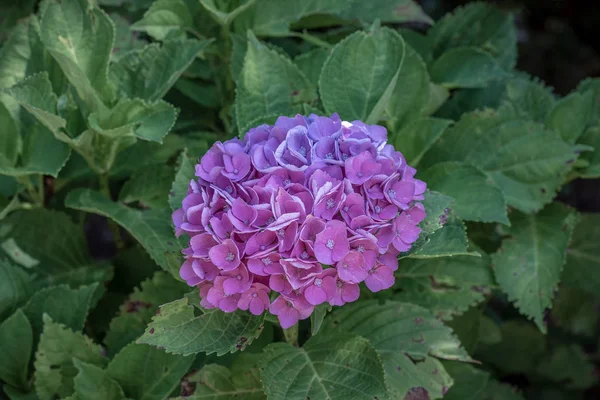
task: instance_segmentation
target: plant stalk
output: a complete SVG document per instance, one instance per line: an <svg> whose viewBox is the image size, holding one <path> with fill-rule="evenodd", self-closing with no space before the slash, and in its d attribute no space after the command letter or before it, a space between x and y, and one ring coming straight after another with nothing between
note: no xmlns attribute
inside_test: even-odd
<svg viewBox="0 0 600 400"><path fill-rule="evenodd" d="M283 329L284 336L287 343L292 345L293 346L298 347L298 328L299 324L297 322L296 324L289 328L285 329L281 328Z"/></svg>

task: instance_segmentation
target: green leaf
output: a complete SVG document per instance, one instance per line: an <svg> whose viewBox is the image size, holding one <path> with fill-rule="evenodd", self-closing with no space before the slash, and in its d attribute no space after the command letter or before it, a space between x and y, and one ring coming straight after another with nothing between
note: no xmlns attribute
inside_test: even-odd
<svg viewBox="0 0 600 400"><path fill-rule="evenodd" d="M444 367L454 380L454 384L443 400L477 400L486 399L485 395L490 377L489 373L467 364L454 362L445 362Z"/></svg>
<svg viewBox="0 0 600 400"><path fill-rule="evenodd" d="M236 7L237 3L233 3L233 9L229 11L222 11L218 6L219 2L215 3L215 0L200 0L200 4L208 11L210 12L212 17L221 25L228 25L241 13L245 10L253 5L257 0L246 0Z"/></svg>
<svg viewBox="0 0 600 400"><path fill-rule="evenodd" d="M538 210L551 201L570 168L570 164L576 157L576 149L563 141L555 132L545 130L542 125L527 120L506 118L491 109L465 114L457 124L447 130L422 159L421 168L428 167L440 162L456 161L474 165L483 171L502 191L508 204L524 212L530 212Z"/></svg>
<svg viewBox="0 0 600 400"><path fill-rule="evenodd" d="M486 392L485 396L485 400L524 400L525 398L514 388L508 384L504 384L492 379L490 379L488 383Z"/></svg>
<svg viewBox="0 0 600 400"><path fill-rule="evenodd" d="M236 91L235 110L239 132L245 132L249 124L259 116L264 116L276 114L281 115L292 115L300 112L302 103L314 101L317 97L315 88L292 61L280 53L269 48L264 44L260 42L249 31L248 38L248 49L245 56L243 68L238 79Z"/></svg>
<svg viewBox="0 0 600 400"><path fill-rule="evenodd" d="M509 70L515 66L517 58L517 31L513 16L492 5L481 2L475 2L456 8L452 14L448 14L441 19L427 32L433 50L434 60L452 48L467 46L476 47L489 53L496 59L503 69Z"/></svg>
<svg viewBox="0 0 600 400"><path fill-rule="evenodd" d="M160 41L167 39L180 37L185 35L185 31L193 27L192 14L185 1L181 0L156 0L144 14L143 18L132 25L131 30L145 32L153 38Z"/></svg>
<svg viewBox="0 0 600 400"><path fill-rule="evenodd" d="M310 316L311 328L311 335L314 336L318 333L327 314L331 310L331 306L327 304L323 303L323 304L316 306L313 312Z"/></svg>
<svg viewBox="0 0 600 400"><path fill-rule="evenodd" d="M70 208L98 214L112 219L129 232L146 250L158 265L175 276L178 276L180 244L175 238L170 220L170 212L167 208L141 211L133 209L118 203L113 202L98 192L86 189L76 189L68 194L65 200L65 206Z"/></svg>
<svg viewBox="0 0 600 400"><path fill-rule="evenodd" d="M502 192L485 174L475 167L464 163L454 162L445 162L437 164L419 174L419 179L427 182L428 188L450 196L454 199L452 208L460 218L471 221L486 222L499 222L508 226L509 222L506 211L506 203Z"/></svg>
<svg viewBox="0 0 600 400"><path fill-rule="evenodd" d="M137 342L163 347L168 353L188 355L202 352L210 354L215 352L220 355L245 349L262 331L264 316L258 317L245 312L239 311L232 313L225 313L218 309L206 310L200 315L196 315L196 308L189 303L188 297L162 305L143 335Z"/></svg>
<svg viewBox="0 0 600 400"><path fill-rule="evenodd" d="M496 278L501 288L515 304L521 313L532 319L542 332L546 331L544 319L545 309L550 308L555 289L560 279L560 275L566 258L567 245L578 219L577 213L558 203L554 203L546 208L536 215L528 215L516 212L512 216L511 221L512 225L507 231L509 237L503 240L501 248L492 256Z"/></svg>
<svg viewBox="0 0 600 400"><path fill-rule="evenodd" d="M143 38L139 38L137 33L132 31L130 21L126 16L113 12L110 16L115 26L115 41L111 56L111 61L115 61L119 59L130 51L141 48L147 43Z"/></svg>
<svg viewBox="0 0 600 400"><path fill-rule="evenodd" d="M404 127L412 121L424 116L427 112L428 106L430 99L430 80L427 68L420 55L409 46L405 45L406 51L397 81L392 94L385 108L386 115L391 119L391 123L395 132Z"/></svg>
<svg viewBox="0 0 600 400"><path fill-rule="evenodd" d="M587 92L583 94L575 92L558 101L550 111L546 119L547 126L560 134L564 141L571 143L575 143L582 135L590 122L592 118L592 111L594 103L594 99L591 92Z"/></svg>
<svg viewBox="0 0 600 400"><path fill-rule="evenodd" d="M392 136L390 141L394 144L395 149L401 152L407 161L407 164L416 167L419 163L422 157L440 137L452 121L434 118L423 118L412 121L406 125L397 133Z"/></svg>
<svg viewBox="0 0 600 400"><path fill-rule="evenodd" d="M500 112L504 115L511 115L531 119L541 123L545 122L555 103L555 99L551 89L547 88L544 83L534 78L530 78L525 75L520 75L515 78L508 81L503 95L501 101Z"/></svg>
<svg viewBox="0 0 600 400"><path fill-rule="evenodd" d="M92 110L99 110L105 107L104 101L111 98L108 77L108 65L114 40L115 30L113 22L101 9L85 0L62 0L58 2L51 2L46 8L41 21L41 38L46 49L58 63L71 84L75 87L79 96L88 106Z"/></svg>
<svg viewBox="0 0 600 400"><path fill-rule="evenodd" d="M152 318L156 313L160 305L179 299L186 292L190 289L185 283L177 281L164 272L160 271L155 273L153 277L142 282L139 289L135 288L133 292L126 301L119 309L118 315L113 318L110 323L109 330L104 340L107 348L110 354L115 354L129 343L137 339L143 334L147 324L151 322Z"/></svg>
<svg viewBox="0 0 600 400"><path fill-rule="evenodd" d="M399 268L396 272L397 282L393 288L402 290L393 297L399 301L412 303L428 309L439 318L447 320L463 313L471 306L483 302L495 284L490 264L490 258L485 254L481 257L464 256L446 257L433 259L400 259Z"/></svg>
<svg viewBox="0 0 600 400"><path fill-rule="evenodd" d="M403 398L412 387L423 387L432 398L440 398L451 383L442 365L434 357L452 360L469 361L470 357L453 335L452 331L425 309L413 304L396 302L388 302L381 304L377 301L362 301L337 309L326 318L324 330L330 332L346 332L356 334L368 339L379 353L383 362L387 383L392 395L396 398Z"/></svg>
<svg viewBox="0 0 600 400"><path fill-rule="evenodd" d="M580 346L575 344L569 345L561 345L554 349L551 353L546 355L540 362L536 370L537 374L549 380L557 383L569 390L586 390L598 383L598 379L595 373L595 368L594 364L588 357Z"/></svg>
<svg viewBox="0 0 600 400"><path fill-rule="evenodd" d="M586 130L578 142L583 145L589 145L594 147L594 151L585 153L580 157L589 164L580 174L584 178L600 178L600 126L595 126Z"/></svg>
<svg viewBox="0 0 600 400"><path fill-rule="evenodd" d="M31 284L31 279L28 275L22 268L15 265L4 259L0 259L0 321L4 320L4 318L11 314L25 301L29 298L32 291Z"/></svg>
<svg viewBox="0 0 600 400"><path fill-rule="evenodd" d="M131 98L139 98L151 102L161 99L175 83L180 76L192 63L199 54L211 43L213 39L200 41L193 39L163 42L162 47L155 43L136 51L130 52L111 65L110 73L111 79L116 84L118 92L123 96Z"/></svg>
<svg viewBox="0 0 600 400"><path fill-rule="evenodd" d="M244 365L237 367L235 363L230 370L222 365L212 364L204 366L198 373L190 378L191 382L196 382L194 393L190 396L178 398L177 400L182 400L187 399L191 400L210 399L220 400L221 399L252 400L266 399L260 380L257 368L252 366Z"/></svg>
<svg viewBox="0 0 600 400"><path fill-rule="evenodd" d="M408 253L404 253L401 257L422 258L441 257L462 255L479 256L478 252L472 252L468 250L468 243L465 224L451 211L449 214L445 214L440 219L446 221L443 227L430 235L417 241Z"/></svg>
<svg viewBox="0 0 600 400"><path fill-rule="evenodd" d="M73 362L78 371L74 379L75 398L78 400L126 400L123 390L116 381L110 378L105 370L95 365L86 363L75 358Z"/></svg>
<svg viewBox="0 0 600 400"><path fill-rule="evenodd" d="M494 344L487 344L482 341L479 345L475 357L486 365L488 363L507 373L529 373L534 370L546 350L546 338L531 322L520 320L508 320L501 324L501 332L502 340Z"/></svg>
<svg viewBox="0 0 600 400"><path fill-rule="evenodd" d="M90 114L88 121L91 129L99 134L107 137L111 139L121 139L128 136L135 137L144 140L154 141L162 143L162 140L173 127L177 116L177 112L175 108L169 104L163 101L158 101L149 103L139 99L126 99L120 101L112 110Z"/></svg>
<svg viewBox="0 0 600 400"><path fill-rule="evenodd" d="M553 305L552 314L553 321L556 325L573 334L589 337L594 337L600 317L597 312L597 308L600 302L597 297L590 296L589 293L578 288L572 288L561 286Z"/></svg>
<svg viewBox="0 0 600 400"><path fill-rule="evenodd" d="M166 165L158 165L142 169L133 175L125 184L122 188L119 194L119 201L126 203L138 202L151 208L163 208L167 206L167 200L169 192L174 176L174 171L173 167Z"/></svg>
<svg viewBox="0 0 600 400"><path fill-rule="evenodd" d="M564 285L575 289L586 291L593 294L600 293L600 250L598 243L600 240L600 214L583 214L580 222L575 228L572 239L567 250L567 261L561 278Z"/></svg>
<svg viewBox="0 0 600 400"><path fill-rule="evenodd" d="M320 335L310 338L301 349L286 343L274 343L264 349L260 363L261 377L268 398L275 400L306 398L323 399L360 399L387 398L384 373L379 356L373 347L366 339L344 333L332 335Z"/></svg>
<svg viewBox="0 0 600 400"><path fill-rule="evenodd" d="M314 86L318 85L320 75L323 66L330 53L328 50L321 48L316 48L299 55L294 58L294 62L302 72Z"/></svg>
<svg viewBox="0 0 600 400"><path fill-rule="evenodd" d="M25 389L28 387L28 370L33 344L33 335L31 325L24 313L19 309L10 317L0 324L0 354L2 354L0 361L0 379L8 384Z"/></svg>
<svg viewBox="0 0 600 400"><path fill-rule="evenodd" d="M69 328L79 332L83 328L93 296L98 284L93 284L88 286L83 286L77 289L72 289L65 285L61 285L40 290L32 296L23 308L25 314L31 323L35 337L41 333L43 326L43 315L47 315L58 323L66 325Z"/></svg>
<svg viewBox="0 0 600 400"><path fill-rule="evenodd" d="M361 120L370 123L378 122L397 84L405 53L404 41L399 34L392 30L374 25L369 32L359 31L349 36L337 44L324 64L319 81L319 89L323 105L327 113L338 112L343 120Z"/></svg>
<svg viewBox="0 0 600 400"><path fill-rule="evenodd" d="M191 180L195 179L195 174L194 159L190 157L186 148L180 155L178 166L173 183L172 184L168 200L172 210L174 211L181 208L183 199L186 197L189 184Z"/></svg>
<svg viewBox="0 0 600 400"><path fill-rule="evenodd" d="M459 47L447 51L434 61L429 70L433 81L449 89L464 88L481 88L487 86L488 82L503 78L505 74L494 58L486 52L473 47Z"/></svg>
<svg viewBox="0 0 600 400"><path fill-rule="evenodd" d="M108 376L121 385L126 395L133 399L140 400L161 400L167 398L179 384L183 375L187 373L195 357L186 357L168 354L151 346L131 343L120 351L109 364L107 368Z"/></svg>
<svg viewBox="0 0 600 400"><path fill-rule="evenodd" d="M9 111L1 101L0 103L0 124L3 128L0 134L0 168L5 169L3 168L14 166L16 163L22 147L21 138L18 128Z"/></svg>
<svg viewBox="0 0 600 400"><path fill-rule="evenodd" d="M63 212L39 208L25 211L17 211L9 215L3 222L3 226L0 232L1 249L17 264L36 272L42 277L49 276L59 273L67 273L72 270L91 263L87 250L87 245L81 227L72 222L71 218Z"/></svg>
<svg viewBox="0 0 600 400"><path fill-rule="evenodd" d="M478 89L462 89L453 92L451 97L446 96L440 108L436 112L436 116L442 118L446 118L454 120L459 120L464 113L470 112L487 108L495 108L499 107L501 99L505 91L506 85L505 80L491 82L486 88Z"/></svg>
<svg viewBox="0 0 600 400"><path fill-rule="evenodd" d="M40 399L45 399L70 396L74 391L73 380L77 373L74 363L74 359L98 366L103 368L107 363L107 359L102 356L102 348L80 333L72 331L61 324L53 322L51 318L46 315L44 319L44 329L37 350L34 364L35 370L35 381L36 391Z"/></svg>

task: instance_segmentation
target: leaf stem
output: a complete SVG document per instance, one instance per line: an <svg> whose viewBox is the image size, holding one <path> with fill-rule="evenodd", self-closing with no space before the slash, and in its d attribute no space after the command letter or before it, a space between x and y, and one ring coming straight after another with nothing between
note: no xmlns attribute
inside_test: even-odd
<svg viewBox="0 0 600 400"><path fill-rule="evenodd" d="M291 327L286 329L282 328L285 339L287 343L292 345L293 346L298 347L298 328L299 324L297 323Z"/></svg>
<svg viewBox="0 0 600 400"><path fill-rule="evenodd" d="M333 47L331 43L326 42L315 36L310 34L305 30L302 33L298 32L290 32L290 36L300 38L308 42L323 48L326 49L330 49Z"/></svg>

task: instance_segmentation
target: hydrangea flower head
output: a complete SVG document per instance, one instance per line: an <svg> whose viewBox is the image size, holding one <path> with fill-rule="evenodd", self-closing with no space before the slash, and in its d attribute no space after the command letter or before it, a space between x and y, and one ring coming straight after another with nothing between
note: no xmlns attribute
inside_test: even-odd
<svg viewBox="0 0 600 400"><path fill-rule="evenodd" d="M316 306L323 303L338 306L358 299L362 282L373 293L393 286L398 254L409 250L420 234L419 224L426 216L423 204L426 183L414 178L416 170L408 165L401 153L388 144L386 128L357 121L341 121L336 113L329 117L313 116L280 117L273 126L263 125L249 130L244 138L215 143L196 166L196 179L191 181L181 208L172 214L177 236L185 233L190 236L189 247L182 251L186 259L180 270L181 277L191 286L199 286L202 306L230 312L240 309L259 315L267 310L278 317L282 327L287 328L310 316Z"/></svg>

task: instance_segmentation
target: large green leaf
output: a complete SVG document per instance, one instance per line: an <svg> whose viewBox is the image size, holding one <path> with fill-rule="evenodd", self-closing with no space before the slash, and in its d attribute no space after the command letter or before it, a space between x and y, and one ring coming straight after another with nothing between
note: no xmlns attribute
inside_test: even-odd
<svg viewBox="0 0 600 400"><path fill-rule="evenodd" d="M555 102L554 96L550 88L546 87L544 83L535 78L530 78L524 74L520 74L507 82L505 86L505 90L501 99L500 109L503 115L509 114L519 117L527 118L542 123L546 120L554 106Z"/></svg>
<svg viewBox="0 0 600 400"><path fill-rule="evenodd" d="M515 302L518 309L525 315L531 318L542 331L546 332L546 326L544 320L544 313L546 309L551 307L551 302L566 258L568 242L578 219L577 213L558 203L554 203L535 215L530 215L514 212L511 218L511 228L506 230L509 237L503 240L501 248L492 256L496 278L503 291L507 293L510 300Z"/></svg>
<svg viewBox="0 0 600 400"><path fill-rule="evenodd" d="M160 209L140 211L112 201L98 192L86 189L76 189L68 194L65 203L67 207L98 214L112 219L129 232L146 250L158 265L175 276L178 276L180 252L181 248L179 243L175 238L171 224L170 213L168 209Z"/></svg>
<svg viewBox="0 0 600 400"><path fill-rule="evenodd" d="M585 353L581 346L574 344L569 345L562 345L555 348L551 353L546 355L540 362L536 370L537 374L551 381L558 383L568 389L573 390L583 390L588 389L598 383L598 378L595 373L595 368L594 364Z"/></svg>
<svg viewBox="0 0 600 400"><path fill-rule="evenodd" d="M105 106L104 102L111 97L108 79L108 65L114 39L115 31L113 22L101 9L85 0L63 0L51 2L46 8L41 21L41 37L45 47L52 56L56 60L71 83L76 89L82 100L93 110L99 110Z"/></svg>
<svg viewBox="0 0 600 400"><path fill-rule="evenodd" d="M175 83L180 76L192 63L196 57L213 41L189 39L178 41L166 41L161 46L156 43L146 46L139 50L131 52L122 57L118 62L111 64L110 72L111 80L115 82L118 91L124 96L131 98L139 98L151 102L161 99Z"/></svg>
<svg viewBox="0 0 600 400"><path fill-rule="evenodd" d="M587 92L583 94L575 92L556 102L554 106L550 111L545 121L547 126L559 133L565 142L574 143L581 137L591 120L594 102L593 93Z"/></svg>
<svg viewBox="0 0 600 400"><path fill-rule="evenodd" d="M445 362L444 367L454 380L454 384L443 399L448 400L479 400L486 399L485 394L490 378L490 374L469 364L453 362Z"/></svg>
<svg viewBox="0 0 600 400"><path fill-rule="evenodd" d="M380 119L397 84L400 74L405 54L405 48L404 41L398 33L390 29L375 25L368 31L359 31L349 36L334 47L329 57L324 64L319 81L319 89L323 105L328 113L338 112L342 118L349 121L360 120L370 123L376 123Z"/></svg>
<svg viewBox="0 0 600 400"><path fill-rule="evenodd" d="M16 263L37 273L42 277L62 273L67 273L74 269L90 264L91 260L87 252L87 245L81 227L75 224L68 215L62 212L40 208L24 211L17 211L9 215L3 222L3 226L0 235L1 246L6 255Z"/></svg>
<svg viewBox="0 0 600 400"><path fill-rule="evenodd" d="M0 379L5 382L16 387L27 388L28 378L28 370L33 344L33 335L31 325L24 313L19 309L10 317L0 324L0 354L2 354L0 361Z"/></svg>
<svg viewBox="0 0 600 400"><path fill-rule="evenodd" d="M0 134L0 166L1 170L14 166L17 162L22 147L21 138L18 127L9 111L1 101L0 104L0 124L3 128Z"/></svg>
<svg viewBox="0 0 600 400"><path fill-rule="evenodd" d="M493 182L489 181L486 175L474 166L457 162L442 162L420 173L418 177L427 183L428 188L450 196L454 199L452 208L460 218L471 221L486 222L497 222L505 224L509 224L504 196L500 190Z"/></svg>
<svg viewBox="0 0 600 400"><path fill-rule="evenodd" d="M193 27L193 16L186 2L182 0L158 0L153 2L151 6L144 14L143 18L132 25L132 30L145 32L156 40L164 40L168 38L175 38L185 34L185 31Z"/></svg>
<svg viewBox="0 0 600 400"><path fill-rule="evenodd" d="M147 168L145 168L132 175L131 179L126 182L119 194L119 200L125 203L139 202L142 204L151 208L163 208L168 205L167 200L175 172L172 166L164 165L157 165Z"/></svg>
<svg viewBox="0 0 600 400"><path fill-rule="evenodd" d="M180 383L181 379L187 372L194 360L192 356L185 357L178 355L172 355L148 345L131 343L120 351L109 364L107 368L108 376L120 384L126 395L133 399L140 400L159 400L166 399Z"/></svg>
<svg viewBox="0 0 600 400"><path fill-rule="evenodd" d="M503 78L506 74L493 57L486 52L473 47L460 47L449 50L441 55L431 66L429 72L433 81L449 89L462 88L481 88L486 86L489 82Z"/></svg>
<svg viewBox="0 0 600 400"><path fill-rule="evenodd" d="M137 342L163 347L168 353L187 355L202 352L210 354L215 352L220 355L245 349L256 338L260 335L263 326L264 316L254 316L246 312L240 311L229 313L225 313L217 309L207 310L198 315L198 310L192 305L188 303L190 299L186 298L162 305L143 335Z"/></svg>
<svg viewBox="0 0 600 400"><path fill-rule="evenodd" d="M405 45L406 51L400 72L398 76L397 81L391 96L385 108L386 115L390 118L393 129L396 133L401 128L405 128L408 122L419 118L425 116L430 99L430 80L427 68L421 57L412 47Z"/></svg>
<svg viewBox="0 0 600 400"><path fill-rule="evenodd" d="M31 323L36 338L41 333L43 326L43 315L48 315L57 323L61 323L74 330L79 331L83 328L92 300L97 284L87 286L83 286L78 289L72 289L65 285L56 286L40 290L33 295L23 308L25 314Z"/></svg>
<svg viewBox="0 0 600 400"><path fill-rule="evenodd" d="M195 179L195 173L194 160L189 155L186 148L180 155L179 162L174 181L172 182L171 189L168 200L172 210L174 211L182 207L182 202L187 194L190 181Z"/></svg>
<svg viewBox="0 0 600 400"><path fill-rule="evenodd" d="M562 277L562 281L566 286L580 290L584 290L590 293L600 293L600 248L598 244L600 240L600 214L583 214L581 218L581 222L577 225L574 231L572 240L567 249L567 260Z"/></svg>
<svg viewBox="0 0 600 400"><path fill-rule="evenodd" d="M482 302L490 292L495 283L490 265L490 258L484 253L482 257L464 256L447 257L432 259L403 259L399 261L399 268L396 272L397 282L394 288L401 291L393 296L400 301L419 305L430 310L439 318L446 320L452 319L456 315L460 315L473 305Z"/></svg>
<svg viewBox="0 0 600 400"><path fill-rule="evenodd" d="M490 53L505 70L511 69L516 64L517 54L517 32L513 17L492 5L477 1L455 9L452 14L448 14L441 19L427 32L433 51L434 58L437 58L449 50L457 47L468 46L477 47Z"/></svg>
<svg viewBox="0 0 600 400"><path fill-rule="evenodd" d="M178 398L177 400L197 400L206 399L223 400L227 399L246 400L261 400L266 398L260 379L258 369L253 365L244 360L243 361L241 356L234 361L234 365L229 369L221 365L213 364L206 365L196 374L189 378L191 382L197 383L194 392L191 396Z"/></svg>
<svg viewBox="0 0 600 400"><path fill-rule="evenodd" d="M586 130L586 132L580 137L579 143L583 145L588 145L594 148L594 151L583 153L581 159L588 164L580 173L581 177L591 179L600 178L600 126L595 126Z"/></svg>
<svg viewBox="0 0 600 400"><path fill-rule="evenodd" d="M530 212L538 210L551 201L570 168L570 164L576 157L577 149L563 141L557 133L547 130L541 125L528 120L508 118L492 110L486 110L465 114L457 124L447 130L431 149L423 157L421 167L428 167L440 162L455 161L474 165L483 171L502 191L508 204L524 212Z"/></svg>
<svg viewBox="0 0 600 400"><path fill-rule="evenodd" d="M409 165L416 167L419 163L422 157L440 137L452 121L442 119L432 118L422 118L412 121L407 124L398 132L391 136L390 142L393 143L396 150L401 152Z"/></svg>
<svg viewBox="0 0 600 400"><path fill-rule="evenodd" d="M119 384L109 377L106 371L98 366L81 361L75 358L73 362L78 371L74 379L74 387L75 395L72 397L77 400L127 400L123 391Z"/></svg>
<svg viewBox="0 0 600 400"><path fill-rule="evenodd" d="M20 267L2 259L0 262L0 321L4 320L5 317L11 314L24 302L28 299L32 291L31 277Z"/></svg>
<svg viewBox="0 0 600 400"><path fill-rule="evenodd" d="M160 270L150 279L144 281L140 284L140 288L135 288L133 292L126 301L119 309L118 315L113 318L110 323L109 330L104 340L110 354L116 354L122 348L131 342L137 339L143 334L147 324L150 323L157 310L160 305L176 300L182 297L184 293L190 289L185 283L177 281L170 276Z"/></svg>
<svg viewBox="0 0 600 400"><path fill-rule="evenodd" d="M470 357L453 335L451 330L424 308L409 303L391 302L381 304L377 301L360 301L336 310L326 318L323 331L357 334L368 339L379 353L383 362L387 383L393 397L403 398L411 388L424 388L431 398L440 398L452 383L440 362L433 357L451 360L469 361Z"/></svg>
<svg viewBox="0 0 600 400"><path fill-rule="evenodd" d="M485 395L484 399L487 400L526 400L515 388L508 384L501 383L495 380L490 379L487 386Z"/></svg>
<svg viewBox="0 0 600 400"><path fill-rule="evenodd" d="M378 355L373 347L366 339L345 333L330 335L318 335L311 338L300 348L284 343L275 343L266 347L260 361L261 377L268 398L276 400L308 398L321 399L362 399L387 398L384 372Z"/></svg>
<svg viewBox="0 0 600 400"><path fill-rule="evenodd" d="M286 115L290 116L300 112L302 103L307 103L316 100L317 96L314 86L291 60L282 54L269 48L265 44L258 41L250 31L248 35L248 47L244 61L244 65L237 82L235 107L238 129L241 133L245 132L248 125L259 117L274 115Z"/></svg>
<svg viewBox="0 0 600 400"><path fill-rule="evenodd" d="M319 47L299 55L294 58L294 62L314 86L317 86L321 72L323 66L330 53L328 50Z"/></svg>
<svg viewBox="0 0 600 400"><path fill-rule="evenodd" d="M422 258L428 258L465 255L478 256L478 252L469 251L465 223L457 217L454 212L449 209L440 217L440 223L444 224L442 228L437 230L428 236L423 236L414 244L410 251L401 255L401 257Z"/></svg>
<svg viewBox="0 0 600 400"><path fill-rule="evenodd" d="M74 359L102 367L106 365L108 361L102 354L102 348L80 333L72 331L61 324L53 322L51 318L44 315L44 329L37 350L34 364L35 370L35 383L36 391L40 399L48 399L57 397L65 397L73 394L74 388L73 380L77 374L77 370L74 364Z"/></svg>
<svg viewBox="0 0 600 400"><path fill-rule="evenodd" d="M566 286L567 282L563 279L563 284L560 288L556 297L553 302L552 319L555 324L566 331L575 335L579 335L589 337L595 337L596 329L600 320L600 316L597 309L600 304L600 297L596 296L590 296L590 293L580 288L574 288ZM568 272L564 272L563 275L568 275Z"/></svg>

